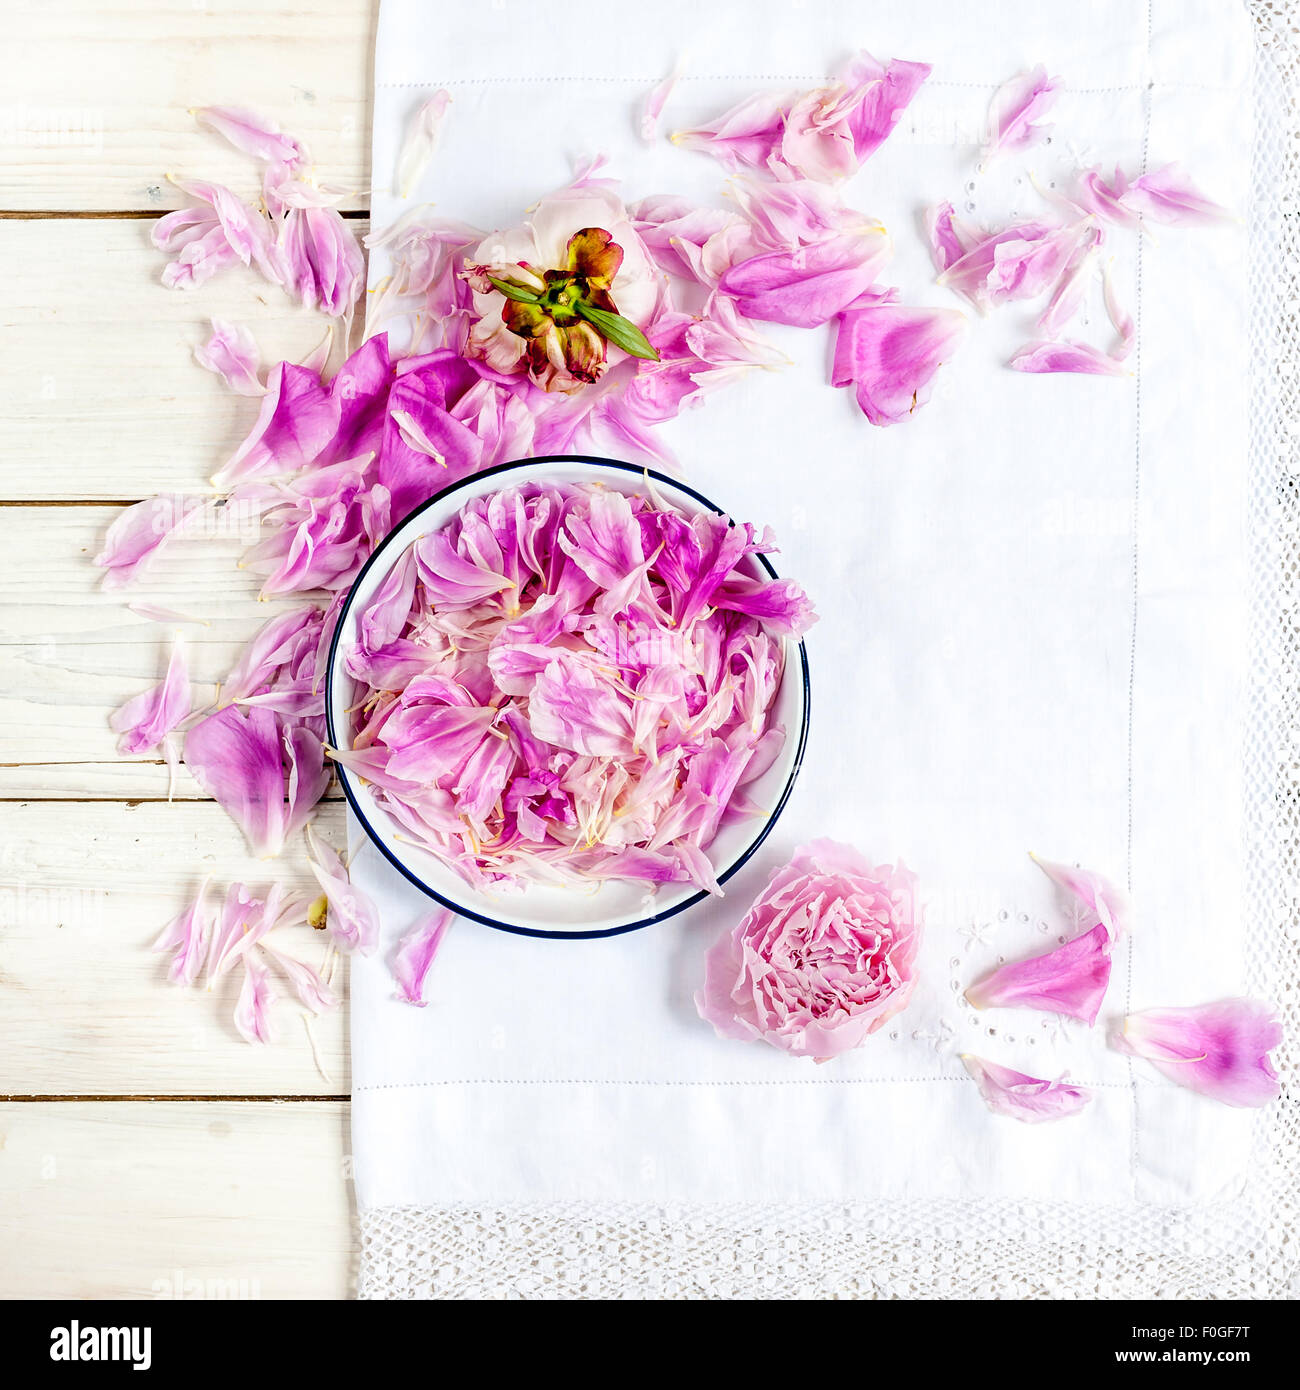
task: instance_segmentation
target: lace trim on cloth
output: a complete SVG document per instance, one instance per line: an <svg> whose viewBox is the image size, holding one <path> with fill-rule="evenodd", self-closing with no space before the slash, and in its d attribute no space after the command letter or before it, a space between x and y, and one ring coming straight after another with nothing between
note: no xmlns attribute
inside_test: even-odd
<svg viewBox="0 0 1300 1390"><path fill-rule="evenodd" d="M557 1205L510 1208L389 1207L362 1211L358 1298L999 1298L1283 1298L1300 1294L1300 1122L1295 1099L1287 1095L1259 1115L1248 1190L1233 1202L1185 1208L1086 1206L1082 1204L949 1199L770 1209ZM1284 1083L1294 1076L1300 1031L1300 575L1300 475L1292 466L1300 429L1300 15L1295 0L1248 0L1257 40L1251 265L1253 408L1250 446L1253 640L1247 761L1248 987L1251 994L1274 999L1282 1010L1286 1038L1276 1058Z"/></svg>

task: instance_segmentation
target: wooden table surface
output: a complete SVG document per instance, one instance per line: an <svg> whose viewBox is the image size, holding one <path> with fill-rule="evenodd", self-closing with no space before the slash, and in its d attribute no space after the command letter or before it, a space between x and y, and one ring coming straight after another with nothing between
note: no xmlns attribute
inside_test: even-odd
<svg viewBox="0 0 1300 1390"><path fill-rule="evenodd" d="M171 987L150 942L209 870L217 883L303 877L298 850L267 866L251 861L238 830L183 772L173 801L160 761L119 759L107 722L111 709L161 677L172 633L102 592L90 561L119 506L157 492L199 490L252 423L257 402L233 396L191 358L212 313L250 325L267 359L303 353L322 336L323 322L252 273L232 272L191 293L165 291L149 236L155 217L185 201L165 179L170 171L222 180L251 195L254 166L194 123L188 108L216 102L263 110L308 142L323 177L357 190L346 207L363 220L367 205L369 84L377 0L329 0L273 5L216 0L11 0L6 9L6 83L0 102L0 324L0 544L5 550L0 628L0 1296L349 1296L356 1254L348 1172L348 1069L345 1009L315 1023L316 1054L297 1009L280 1005L282 1042L266 1049L242 1043L230 1021L231 998ZM186 629L195 682L217 681L241 642L270 611L234 566L238 535L173 548L131 598L209 617L211 626ZM325 831L342 827L337 801L321 808Z"/></svg>

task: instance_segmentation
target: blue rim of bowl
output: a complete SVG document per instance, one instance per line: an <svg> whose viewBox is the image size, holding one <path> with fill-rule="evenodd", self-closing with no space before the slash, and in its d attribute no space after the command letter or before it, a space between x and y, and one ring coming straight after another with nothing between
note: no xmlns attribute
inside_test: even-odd
<svg viewBox="0 0 1300 1390"><path fill-rule="evenodd" d="M363 579L390 547L396 534L415 518L453 494L484 480L543 464L574 463L599 466L650 479L686 493L716 514L730 517L726 511L691 486L650 468L597 456L568 454L540 456L503 463L465 477L432 496L396 525L372 553L352 583L341 607L330 646L325 691L327 729L331 747L342 747L334 719L332 697L338 650L346 619ZM617 936L665 921L709 897L703 888L674 906L629 923L597 930L565 931L526 927L495 919L439 893L412 871L390 850L363 810L351 784L349 771L337 762L333 765L347 800L372 843L401 876L426 895L457 914L498 930L529 937L583 940ZM803 696L802 715L795 757L782 791L762 830L730 867L717 877L724 884L748 862L770 834L787 803L802 765L809 731L811 695L806 645L801 638L798 644ZM772 579L780 578L764 554L753 556Z"/></svg>

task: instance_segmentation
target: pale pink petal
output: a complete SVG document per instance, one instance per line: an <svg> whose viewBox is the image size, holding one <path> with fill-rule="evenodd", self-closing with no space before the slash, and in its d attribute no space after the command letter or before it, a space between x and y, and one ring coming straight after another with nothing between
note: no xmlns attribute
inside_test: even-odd
<svg viewBox="0 0 1300 1390"><path fill-rule="evenodd" d="M452 98L448 90L440 88L420 106L408 123L398 157L394 190L399 197L408 198L426 170L436 150L441 127Z"/></svg>
<svg viewBox="0 0 1300 1390"><path fill-rule="evenodd" d="M665 105L677 83L681 73L682 64L679 62L670 73L653 88L647 95L642 109L638 126L641 139L647 143L653 143L657 134L659 120Z"/></svg>
<svg viewBox="0 0 1300 1390"><path fill-rule="evenodd" d="M190 986L197 979L208 954L211 914L205 901L210 875L202 881L195 897L185 910L169 923L155 942L154 951L170 950L174 952L168 976L173 983Z"/></svg>
<svg viewBox="0 0 1300 1390"><path fill-rule="evenodd" d="M1040 123L1055 104L1060 86L1060 78L1049 78L1044 67L1039 65L1029 71L1017 75L1004 83L993 98L989 110L987 139L983 156L986 160L1003 153L1019 152L1039 142L1053 127Z"/></svg>
<svg viewBox="0 0 1300 1390"><path fill-rule="evenodd" d="M152 751L189 716L192 708L190 684L182 644L178 639L173 644L165 679L158 685L128 701L110 716L110 727L119 734L118 751L127 757Z"/></svg>
<svg viewBox="0 0 1300 1390"><path fill-rule="evenodd" d="M874 425L891 425L908 418L928 397L935 374L942 363L950 359L964 329L964 317L959 311L883 304L852 309L840 317L831 378L833 386L853 386L860 407Z"/></svg>
<svg viewBox="0 0 1300 1390"><path fill-rule="evenodd" d="M1075 251L1060 278L1049 302L1038 321L1038 330L1049 338L1055 338L1075 316L1093 279L1099 255L1098 245L1101 237L1099 231L1093 239L1085 237Z"/></svg>
<svg viewBox="0 0 1300 1390"><path fill-rule="evenodd" d="M424 989L425 979L447 931L454 919L454 914L443 908L423 918L402 936L397 946L392 965L393 973L398 985L398 998L419 1007L425 1007Z"/></svg>
<svg viewBox="0 0 1300 1390"><path fill-rule="evenodd" d="M195 110L193 114L199 123L217 132L238 149L254 158L267 163L295 163L305 157L305 152L299 141L284 134L275 122L242 108L219 106L209 106Z"/></svg>
<svg viewBox="0 0 1300 1390"><path fill-rule="evenodd" d="M270 960L282 973L305 1007L318 1014L331 1010L339 1004L339 998L315 969L293 956L272 946L265 938L258 943Z"/></svg>
<svg viewBox="0 0 1300 1390"><path fill-rule="evenodd" d="M1100 924L1044 955L1000 967L968 989L965 995L975 1008L1020 1007L1053 1012L1094 1024L1111 977L1113 939L1106 925Z"/></svg>
<svg viewBox="0 0 1300 1390"><path fill-rule="evenodd" d="M168 541L184 531L189 524L207 510L211 504L207 499L172 495L155 497L132 505L118 515L107 532L103 548L91 562L107 571L102 582L105 589L115 589L130 583L145 571L161 547Z"/></svg>
<svg viewBox="0 0 1300 1390"><path fill-rule="evenodd" d="M1118 335L1118 342L1112 354L1117 360L1123 361L1129 356L1136 340L1136 326L1134 318L1119 300L1114 283L1114 278L1108 266L1103 272L1103 296L1108 315Z"/></svg>
<svg viewBox="0 0 1300 1390"><path fill-rule="evenodd" d="M1122 376L1130 374L1122 361L1089 344L1067 340L1058 342L1032 342L1019 349L1008 364L1014 370L1034 374L1071 373L1111 376Z"/></svg>
<svg viewBox="0 0 1300 1390"><path fill-rule="evenodd" d="M1104 926L1114 941L1127 932L1130 926L1131 906L1126 894L1119 888L1101 875L1089 870L1063 864L1044 861L1031 853L1031 857L1040 869L1057 885L1078 900L1086 913L1086 923L1090 926L1098 922Z"/></svg>
<svg viewBox="0 0 1300 1390"><path fill-rule="evenodd" d="M1128 1016L1111 1042L1117 1050L1148 1061L1170 1080L1225 1104L1238 1107L1260 1107L1280 1097L1281 1087L1269 1053L1282 1042L1283 1031L1276 1007L1260 1000L1236 997L1194 1007L1157 1009Z"/></svg>
<svg viewBox="0 0 1300 1390"><path fill-rule="evenodd" d="M1078 177L1072 200L1073 204L1103 220L1122 227L1134 227L1138 225L1137 212L1125 205L1124 196L1129 188L1129 178L1117 164L1112 178L1108 180L1097 168L1082 171Z"/></svg>
<svg viewBox="0 0 1300 1390"><path fill-rule="evenodd" d="M362 247L348 223L334 207L292 207L281 222L278 249L283 265L283 282L288 290L297 293L305 307L316 307L336 318L352 309L364 286L365 262Z"/></svg>
<svg viewBox="0 0 1300 1390"><path fill-rule="evenodd" d="M940 274L937 281L962 294L982 310L1010 301L1035 298L1054 288L1082 240L1092 231L1087 221L1064 227L1041 221L1027 221L1014 224L980 239L961 257Z"/></svg>
<svg viewBox="0 0 1300 1390"><path fill-rule="evenodd" d="M249 1043L270 1043L274 1036L270 1016L270 1008L276 997L267 969L251 956L244 960L244 976L234 1013L235 1026L242 1037Z"/></svg>
<svg viewBox="0 0 1300 1390"><path fill-rule="evenodd" d="M262 396L267 389L259 377L259 351L249 329L214 317L211 322L213 331L208 341L195 349L196 360L207 369L222 377L228 387L237 393L250 396Z"/></svg>
<svg viewBox="0 0 1300 1390"><path fill-rule="evenodd" d="M1036 1124L1069 1117L1080 1112L1093 1099L1093 1092L1087 1087L1066 1083L1063 1077L1055 1081L1037 1078L968 1054L963 1054L961 1060L976 1084L983 1099L992 1112L1026 1123Z"/></svg>
<svg viewBox="0 0 1300 1390"><path fill-rule="evenodd" d="M1210 224L1233 220L1233 216L1227 209L1205 197L1195 186L1179 165L1171 163L1134 180L1119 200L1125 208L1152 222L1180 227Z"/></svg>
<svg viewBox="0 0 1300 1390"><path fill-rule="evenodd" d="M308 831L309 865L328 901L327 925L335 941L344 949L370 955L378 942L380 926L377 908L366 893L352 884L347 870L337 852L321 842Z"/></svg>

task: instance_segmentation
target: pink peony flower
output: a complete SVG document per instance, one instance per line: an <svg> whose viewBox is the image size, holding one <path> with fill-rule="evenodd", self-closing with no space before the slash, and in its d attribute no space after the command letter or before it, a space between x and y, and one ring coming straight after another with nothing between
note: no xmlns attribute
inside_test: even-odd
<svg viewBox="0 0 1300 1390"><path fill-rule="evenodd" d="M857 1046L909 1003L915 980L915 960L922 934L922 911L916 900L914 875L903 866L874 868L853 848L823 838L799 849L790 864L778 870L742 921L708 952L704 988L695 996L699 1013L724 1038L764 1041L791 1054L827 1061Z"/></svg>

